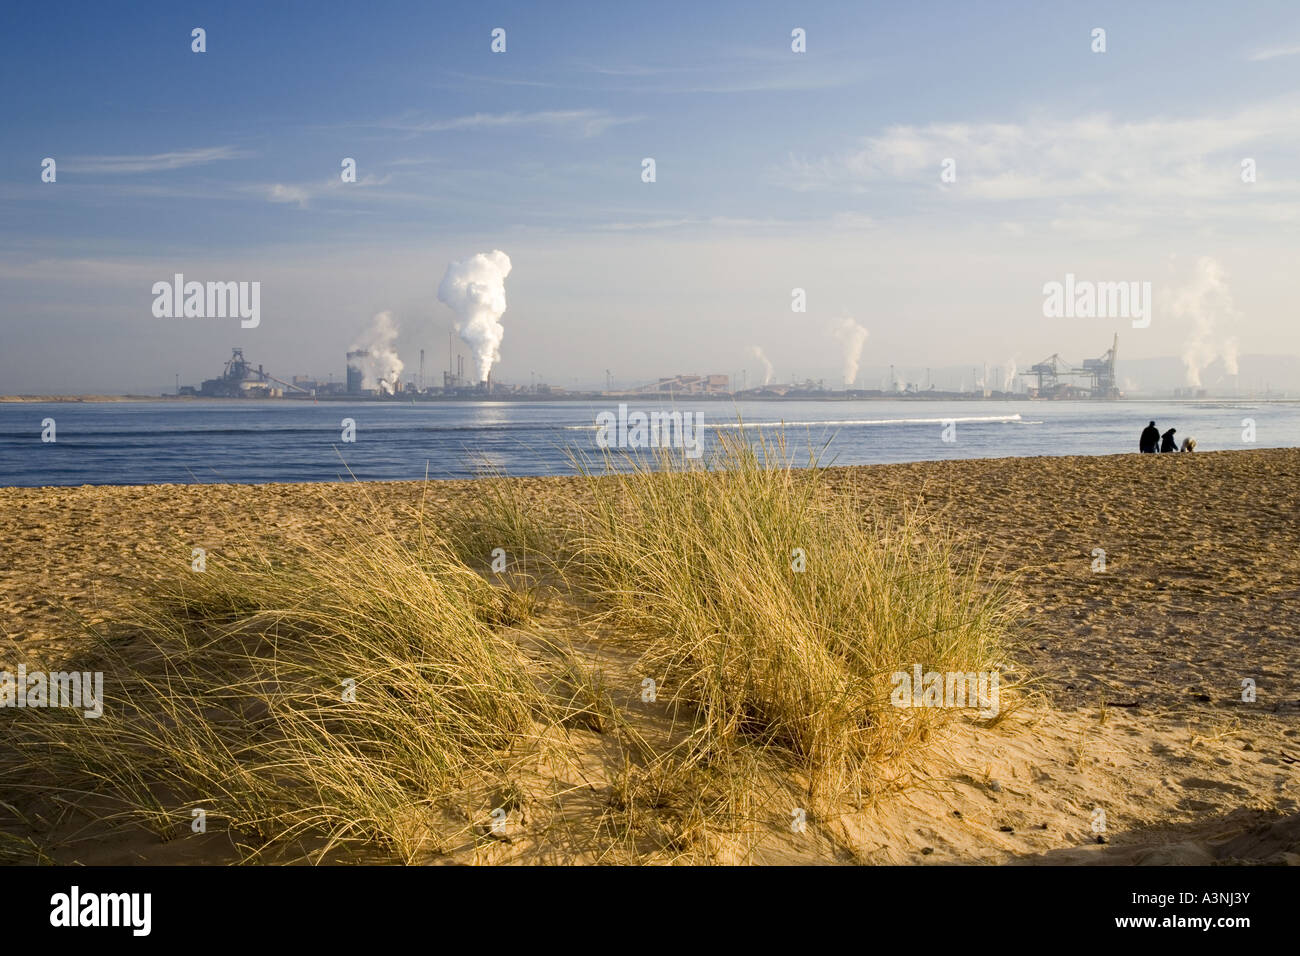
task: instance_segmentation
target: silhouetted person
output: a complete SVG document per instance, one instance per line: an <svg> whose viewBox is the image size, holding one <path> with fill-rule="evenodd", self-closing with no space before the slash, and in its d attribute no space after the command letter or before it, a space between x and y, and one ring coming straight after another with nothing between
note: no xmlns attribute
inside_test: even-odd
<svg viewBox="0 0 1300 956"><path fill-rule="evenodd" d="M1178 448L1176 440L1174 436L1176 429L1171 428L1161 436L1160 453L1178 452Z"/></svg>
<svg viewBox="0 0 1300 956"><path fill-rule="evenodd" d="M1140 438L1140 453L1156 453L1160 440L1160 434L1153 420L1148 425L1142 432Z"/></svg>

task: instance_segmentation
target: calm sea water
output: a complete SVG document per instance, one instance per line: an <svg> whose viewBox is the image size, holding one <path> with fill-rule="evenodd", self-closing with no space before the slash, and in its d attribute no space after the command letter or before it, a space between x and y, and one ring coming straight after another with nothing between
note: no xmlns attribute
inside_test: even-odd
<svg viewBox="0 0 1300 956"><path fill-rule="evenodd" d="M596 455L596 415L617 409L617 402L459 403L321 403L246 401L70 404L0 404L0 485L43 485L390 480L472 477L491 467L513 475L571 474L567 448ZM1300 445L1300 403L1240 402L1200 403L1148 402L946 402L918 401L699 403L679 402L672 408L704 415L706 455L721 427L741 416L747 425L774 426L784 421L788 445L801 458L809 446L827 446L822 461L844 465L939 459L1136 452L1140 430L1153 418L1162 431L1176 426L1178 437L1196 437L1199 451ZM356 442L341 441L343 418L356 420ZM42 442L42 419L55 419L56 442ZM1255 445L1243 442L1243 419L1255 420ZM956 421L955 442L942 441L945 419ZM654 402L634 402L629 410L669 409Z"/></svg>

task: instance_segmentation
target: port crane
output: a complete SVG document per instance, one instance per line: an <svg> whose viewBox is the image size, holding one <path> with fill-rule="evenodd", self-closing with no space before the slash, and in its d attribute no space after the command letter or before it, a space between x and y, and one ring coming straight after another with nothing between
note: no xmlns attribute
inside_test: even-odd
<svg viewBox="0 0 1300 956"><path fill-rule="evenodd" d="M1094 399L1114 399L1120 396L1116 376L1116 362L1118 346L1118 336L1115 332L1112 347L1099 358L1084 360L1081 366L1073 367L1056 353L1019 374L1037 377L1037 385L1033 397L1045 398L1086 397ZM1076 395L1084 388L1061 380L1083 378L1089 380L1086 387L1087 395Z"/></svg>

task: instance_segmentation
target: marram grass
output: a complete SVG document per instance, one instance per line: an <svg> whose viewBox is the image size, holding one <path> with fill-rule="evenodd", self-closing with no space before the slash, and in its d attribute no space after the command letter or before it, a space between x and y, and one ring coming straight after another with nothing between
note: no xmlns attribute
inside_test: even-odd
<svg viewBox="0 0 1300 956"><path fill-rule="evenodd" d="M894 708L890 702L891 675L920 663L926 671L987 671L999 666L1005 652L1007 626L1016 610L1005 589L982 582L978 562L963 566L948 541L925 534L916 514L875 518L847 497L827 494L822 486L824 468L793 468L782 437L768 438L750 431L719 434L717 453L702 465L663 453L652 463L633 459L631 467L586 469L589 490L581 523L574 531L572 577L622 627L643 638L645 669L698 717L697 747L707 752L750 743L776 750L809 775L815 793L832 796L858 795L871 784L872 770L895 757L914 753L937 723L952 717L952 710Z"/></svg>
<svg viewBox="0 0 1300 956"><path fill-rule="evenodd" d="M226 827L241 836L248 857L298 841L318 858L338 849L375 849L409 861L466 835L445 827L446 808L503 784L513 756L550 716L552 702L539 690L519 649L493 626L509 620L510 600L434 542L408 546L381 534L346 552L316 551L294 567L276 567L264 559L210 560L205 573L179 573L172 587L140 607L133 621L100 640L92 666L106 673L104 717L88 720L69 710L47 710L20 724L7 712L14 745L0 761L4 790L64 785L70 795L91 794L115 810L114 819L147 823L166 838L189 830L194 807L205 810L208 828Z"/></svg>

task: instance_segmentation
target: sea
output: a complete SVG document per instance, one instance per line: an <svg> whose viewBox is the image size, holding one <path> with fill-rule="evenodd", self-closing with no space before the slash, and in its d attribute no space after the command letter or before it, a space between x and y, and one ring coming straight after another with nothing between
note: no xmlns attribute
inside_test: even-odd
<svg viewBox="0 0 1300 956"><path fill-rule="evenodd" d="M597 422L602 414L619 415L618 399L539 402L320 402L268 400L48 403L0 403L0 486L38 486L361 481L469 478L489 474L525 476L571 474L583 458L602 468ZM779 431L793 462L842 465L1021 456L1103 455L1137 452L1139 432L1153 419L1162 432L1174 426L1177 438L1195 437L1198 451L1300 446L1300 403L1285 401L920 401L916 400L701 402L628 401L624 413L676 411L700 416L704 461L717 448L720 434L772 439Z"/></svg>

